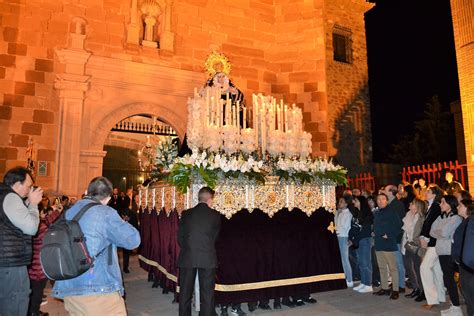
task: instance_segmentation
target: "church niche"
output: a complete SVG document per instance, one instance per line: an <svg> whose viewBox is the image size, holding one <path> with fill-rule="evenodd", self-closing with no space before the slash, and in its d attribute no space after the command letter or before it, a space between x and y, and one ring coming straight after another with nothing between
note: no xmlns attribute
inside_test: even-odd
<svg viewBox="0 0 474 316"><path fill-rule="evenodd" d="M174 34L171 30L171 20L172 0L132 0L131 7L131 13L130 22L127 29L127 43L131 44L140 45L144 47L157 48L162 50L173 51L174 43Z"/></svg>

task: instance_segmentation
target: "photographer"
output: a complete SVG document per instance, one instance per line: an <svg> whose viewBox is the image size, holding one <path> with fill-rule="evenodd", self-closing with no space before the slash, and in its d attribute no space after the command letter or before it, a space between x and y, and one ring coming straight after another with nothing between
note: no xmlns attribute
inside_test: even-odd
<svg viewBox="0 0 474 316"><path fill-rule="evenodd" d="M0 315L26 315L29 303L30 285L27 268L32 259L32 236L36 234L39 223L38 204L42 198L43 192L42 188L33 188L33 180L29 170L22 167L16 167L7 172L0 187L0 305Z"/></svg>

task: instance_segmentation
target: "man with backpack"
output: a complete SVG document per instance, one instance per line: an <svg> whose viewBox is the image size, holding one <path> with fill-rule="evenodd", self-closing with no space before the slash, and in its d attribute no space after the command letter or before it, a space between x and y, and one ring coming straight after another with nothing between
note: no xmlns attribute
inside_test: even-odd
<svg viewBox="0 0 474 316"><path fill-rule="evenodd" d="M140 233L131 225L123 220L113 208L107 206L112 194L112 184L106 177L96 177L89 184L86 197L78 202L65 213L66 220L77 220L83 233L87 252L93 265L85 272L70 279L57 280L54 285L52 295L58 298L64 299L65 309L72 315L127 315L123 297L124 292L120 268L118 262L117 247L133 249L140 245ZM82 216L75 216L82 212Z"/></svg>
<svg viewBox="0 0 474 316"><path fill-rule="evenodd" d="M33 188L33 180L29 170L22 167L16 167L7 172L0 187L0 315L26 315L29 303L30 285L27 268L32 259L32 236L36 234L39 223L38 204L42 198L43 190L39 188Z"/></svg>

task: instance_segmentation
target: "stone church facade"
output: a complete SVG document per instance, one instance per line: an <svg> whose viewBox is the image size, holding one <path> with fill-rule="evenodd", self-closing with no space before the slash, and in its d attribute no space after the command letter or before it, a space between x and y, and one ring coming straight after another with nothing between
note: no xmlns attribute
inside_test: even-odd
<svg viewBox="0 0 474 316"><path fill-rule="evenodd" d="M37 183L50 191L75 196L81 194L92 177L102 174L105 142L110 131L117 122L133 115L142 114L154 115L171 126L183 140L187 123L186 102L195 87L201 87L206 79L203 63L209 53L215 51L224 53L232 63L231 78L244 93L248 103L252 93L259 92L281 98L287 103L295 103L304 111L304 127L313 137L313 154L333 156L353 174L371 170L370 112L367 81L367 62L364 14L372 6L364 0L246 0L240 1L186 0L18 0L0 3L0 131L0 175L13 166L26 164L31 142L36 168L43 171L37 175Z"/></svg>

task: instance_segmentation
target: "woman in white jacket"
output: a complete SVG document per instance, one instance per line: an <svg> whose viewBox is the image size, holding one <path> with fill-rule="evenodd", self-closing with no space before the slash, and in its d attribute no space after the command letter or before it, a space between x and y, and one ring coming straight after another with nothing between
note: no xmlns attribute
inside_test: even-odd
<svg viewBox="0 0 474 316"><path fill-rule="evenodd" d="M348 287L353 287L352 271L349 259L349 246L348 241L349 231L351 227L351 223L353 216L349 209L349 206L352 205L352 196L345 196L340 198L338 202L338 209L335 215L336 230L339 247L340 251L341 259L346 281Z"/></svg>

